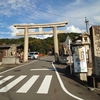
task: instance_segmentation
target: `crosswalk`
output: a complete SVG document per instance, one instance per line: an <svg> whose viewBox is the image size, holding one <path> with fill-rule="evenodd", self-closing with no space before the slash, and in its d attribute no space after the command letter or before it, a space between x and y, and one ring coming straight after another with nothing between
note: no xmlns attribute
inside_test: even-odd
<svg viewBox="0 0 100 100"><path fill-rule="evenodd" d="M2 77L4 76L0 76L0 78L2 78L0 81L0 85L1 89L0 87L0 93L5 93L12 89L13 87L14 89L14 85L15 86L21 82L26 78L27 78L27 75L20 75L19 77L15 78L15 75L10 75L4 78ZM25 85L20 86L19 90L18 88L16 92L15 90L14 92L19 93L27 93L30 89L33 85L34 87L34 83L39 79L40 75L32 75L34 76L30 76L32 77L28 79L24 84ZM36 93L39 94L48 94L50 86L52 79L52 75L45 75L44 79L43 80L41 84L40 82L40 85ZM11 82L8 81L12 80L11 81ZM7 85L4 84L5 82L6 84ZM3 84L5 85L2 85Z"/></svg>
<svg viewBox="0 0 100 100"><path fill-rule="evenodd" d="M0 76L0 78L2 77L4 76Z"/></svg>

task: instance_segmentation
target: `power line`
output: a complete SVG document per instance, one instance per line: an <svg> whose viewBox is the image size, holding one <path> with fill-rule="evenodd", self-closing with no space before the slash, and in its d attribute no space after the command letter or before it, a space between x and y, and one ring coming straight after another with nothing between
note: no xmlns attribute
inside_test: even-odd
<svg viewBox="0 0 100 100"><path fill-rule="evenodd" d="M68 17L57 14L52 13L41 9L39 8L37 8L33 6L31 6L27 4L16 0L18 2L30 8L33 8L39 11L50 14L56 16L62 17L66 18L64 17L68 18L79 19L83 19L85 17L78 18L72 17Z"/></svg>

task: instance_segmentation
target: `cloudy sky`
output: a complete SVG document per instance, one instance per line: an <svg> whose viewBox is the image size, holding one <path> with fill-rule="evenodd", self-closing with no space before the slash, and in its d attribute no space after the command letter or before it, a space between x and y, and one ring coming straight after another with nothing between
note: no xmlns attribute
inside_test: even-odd
<svg viewBox="0 0 100 100"><path fill-rule="evenodd" d="M13 24L35 24L52 23L57 22L68 21L68 23L65 28L61 28L65 30L66 30L66 35L68 31L69 32L77 32L81 33L85 32L86 28L85 22L85 18L86 16L89 21L89 27L91 27L93 25L100 25L100 0L0 0L0 38L16 38L16 32L17 32L16 28L13 27ZM40 36L42 35L36 36L36 35L32 37L41 37L39 38L48 37L46 36Z"/></svg>

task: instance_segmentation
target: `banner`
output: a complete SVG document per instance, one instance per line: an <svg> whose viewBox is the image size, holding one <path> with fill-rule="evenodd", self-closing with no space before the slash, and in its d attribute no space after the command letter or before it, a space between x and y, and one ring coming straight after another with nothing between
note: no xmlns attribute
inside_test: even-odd
<svg viewBox="0 0 100 100"><path fill-rule="evenodd" d="M86 56L85 47L83 46L79 47L79 46L75 47L74 48L74 52L73 56L74 62L74 72L87 72L87 67Z"/></svg>

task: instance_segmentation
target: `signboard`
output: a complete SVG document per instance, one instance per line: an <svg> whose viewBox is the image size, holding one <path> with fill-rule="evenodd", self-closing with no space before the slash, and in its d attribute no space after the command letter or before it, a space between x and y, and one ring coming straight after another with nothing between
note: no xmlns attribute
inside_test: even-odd
<svg viewBox="0 0 100 100"><path fill-rule="evenodd" d="M80 46L76 46L75 48L74 46L74 52L73 56L74 62L74 72L87 72L87 64L86 60L85 47L84 46L78 47Z"/></svg>

